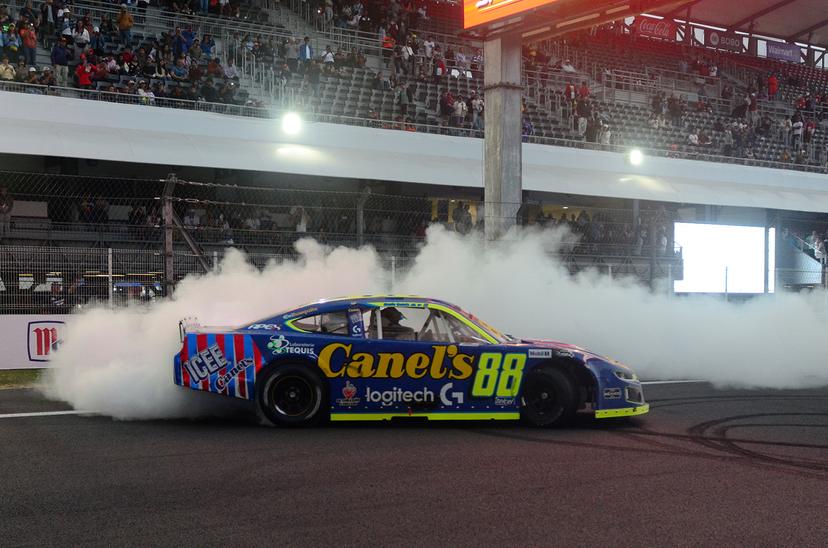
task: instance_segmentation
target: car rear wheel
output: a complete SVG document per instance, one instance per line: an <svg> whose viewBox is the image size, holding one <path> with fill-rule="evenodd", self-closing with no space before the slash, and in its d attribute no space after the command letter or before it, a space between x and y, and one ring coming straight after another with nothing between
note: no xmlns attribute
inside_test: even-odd
<svg viewBox="0 0 828 548"><path fill-rule="evenodd" d="M322 413L325 390L322 382L318 375L305 366L289 364L275 365L265 374L264 378L257 382L257 402L263 414L275 425L288 426L300 426L313 424L318 421Z"/></svg>
<svg viewBox="0 0 828 548"><path fill-rule="evenodd" d="M532 425L544 427L563 424L571 420L577 409L577 389L574 383L566 373L558 369L545 369L531 372L524 380L524 386L521 398L521 414L523 419Z"/></svg>

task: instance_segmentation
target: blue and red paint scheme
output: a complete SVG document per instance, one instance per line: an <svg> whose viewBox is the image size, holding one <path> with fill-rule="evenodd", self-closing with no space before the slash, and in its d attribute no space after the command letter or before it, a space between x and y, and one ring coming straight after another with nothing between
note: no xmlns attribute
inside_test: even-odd
<svg viewBox="0 0 828 548"><path fill-rule="evenodd" d="M181 322L182 347L174 359L174 384L196 390L254 401L257 395L257 379L265 369L285 364L303 364L316 370L326 384L326 408L332 420L380 420L398 417L423 417L433 420L492 419L516 419L521 416L523 380L535 370L552 367L562 369L578 388L578 409L603 419L648 413L640 381L628 367L574 345L544 340L517 339L503 334L453 304L430 298L382 295L336 299L309 304L236 328L206 328ZM446 340L402 340L376 339L363 322L371 315L391 306L403 312L414 308L439 316L473 334L472 340L459 338L457 334L449 334ZM310 332L306 329L309 318L336 316L348 321L339 332Z"/></svg>

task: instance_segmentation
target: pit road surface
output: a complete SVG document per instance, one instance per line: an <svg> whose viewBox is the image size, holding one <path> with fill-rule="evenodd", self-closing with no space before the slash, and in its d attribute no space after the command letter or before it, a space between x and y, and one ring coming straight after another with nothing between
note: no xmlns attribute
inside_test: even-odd
<svg viewBox="0 0 828 548"><path fill-rule="evenodd" d="M293 430L260 427L248 419L187 421L119 422L105 417L65 415L0 418L0 545L179 545L415 545L488 546L547 545L594 546L598 543L626 546L675 545L824 546L828 525L828 390L792 391L717 391L705 384L666 384L645 387L653 411L640 418L607 422L583 420L570 429L541 430L510 423L406 424L340 424ZM0 390L0 415L68 409L60 404L44 401L31 390Z"/></svg>

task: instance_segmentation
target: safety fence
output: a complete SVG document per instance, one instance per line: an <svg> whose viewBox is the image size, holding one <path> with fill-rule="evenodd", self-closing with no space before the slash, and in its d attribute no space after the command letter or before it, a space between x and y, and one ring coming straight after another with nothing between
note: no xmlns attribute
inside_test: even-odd
<svg viewBox="0 0 828 548"><path fill-rule="evenodd" d="M548 251L572 269L615 267L615 274L633 275L645 280L666 275L663 267L667 262L680 269L681 256L672 243L672 214L659 207L639 211L593 208L543 201L520 204L489 204L488 212L478 193L430 195L387 194L365 185L345 190L290 188L285 180L276 186L264 176L238 175L220 182L186 181L173 176L163 179L137 179L0 172L0 185L14 201L10 216L0 219L0 274L3 309L10 310L70 310L89 301L115 303L132 299L153 299L168 292L182 276L211 269L230 247L242 249L253 263L260 267L270 260L297 256L296 242L308 237L328 246L372 246L391 270L406 267L425 241L427 227L439 224L447 230L482 239L486 222L535 226L540 228L565 227L561 241Z"/></svg>

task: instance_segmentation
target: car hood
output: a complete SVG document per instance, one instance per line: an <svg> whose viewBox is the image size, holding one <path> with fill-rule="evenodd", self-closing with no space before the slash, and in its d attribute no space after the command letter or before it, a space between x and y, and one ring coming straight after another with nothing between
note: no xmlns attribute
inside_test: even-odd
<svg viewBox="0 0 828 548"><path fill-rule="evenodd" d="M554 350L559 357L575 357L585 361L589 359L597 359L611 363L615 363L615 361L597 354L587 349L571 344L556 341L541 339L520 339L519 345L536 348L548 348Z"/></svg>

